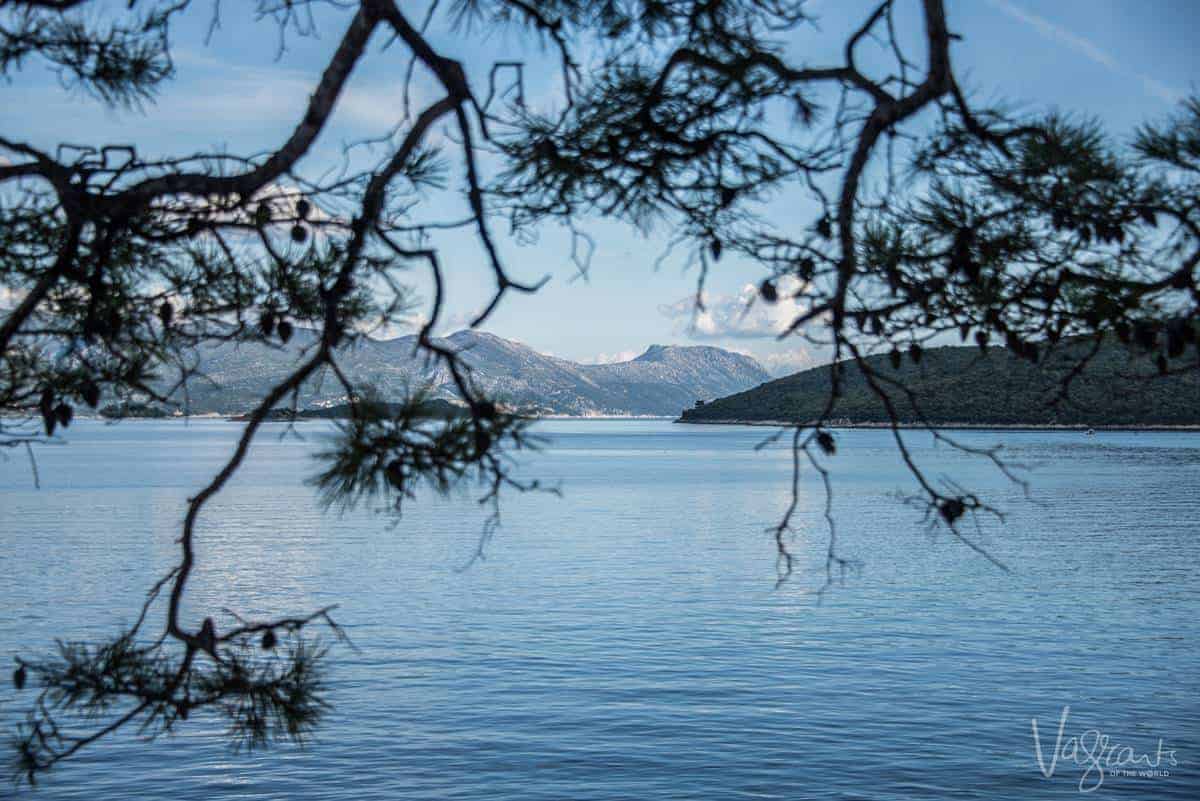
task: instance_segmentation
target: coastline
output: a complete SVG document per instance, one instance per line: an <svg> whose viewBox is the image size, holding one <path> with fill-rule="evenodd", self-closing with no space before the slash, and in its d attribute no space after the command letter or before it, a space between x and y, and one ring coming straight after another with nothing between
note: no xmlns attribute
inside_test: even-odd
<svg viewBox="0 0 1200 801"><path fill-rule="evenodd" d="M1200 432L1200 425L1121 424L1113 425L1057 424L939 423L928 425L917 423L900 423L895 426L903 430L922 430L932 428L943 430L991 430L1014 431L1071 431L1084 432L1090 429L1097 432L1105 431L1158 432ZM712 420L689 420L681 417L674 419L675 423L690 425L732 425L783 428L791 428L797 425L795 421L726 419ZM893 424L881 422L827 424L826 428L841 430L848 429L890 429ZM802 425L809 426L811 421Z"/></svg>
<svg viewBox="0 0 1200 801"><path fill-rule="evenodd" d="M666 415L658 416L640 415L618 416L591 416L545 415L547 416L529 416L522 419L538 421L592 421L596 422L615 421L660 421L679 422L676 418ZM316 421L341 420L350 419L346 417L336 417L305 416L292 419L268 418L262 422L267 423L274 423L285 422L294 423ZM245 422L247 418L243 415L207 415L206 419L220 419L232 422ZM185 419L181 417L176 419Z"/></svg>
<svg viewBox="0 0 1200 801"><path fill-rule="evenodd" d="M1200 424L1169 425L1165 424L1116 424L1110 425L1010 423L973 423L952 422L935 424L931 426L940 430L1057 431L1071 431L1084 432L1088 430L1121 432L1200 432ZM678 424L791 428L797 425L795 421L731 419L694 420L679 417L643 415L547 415L530 418L535 420L558 421L668 421ZM93 414L78 415L75 419L109 422L113 423L132 420L175 421L200 420L234 422L245 422L237 415L208 412L190 415L170 415L163 417L139 417L109 418ZM824 427L835 430L860 429L875 430L890 429L892 424L883 422L860 422L856 423L838 422ZM297 417L293 420L267 419L263 423L282 422L304 422L336 419L315 417ZM917 423L898 423L897 428L904 430L920 430L932 427ZM810 420L805 426L813 425Z"/></svg>

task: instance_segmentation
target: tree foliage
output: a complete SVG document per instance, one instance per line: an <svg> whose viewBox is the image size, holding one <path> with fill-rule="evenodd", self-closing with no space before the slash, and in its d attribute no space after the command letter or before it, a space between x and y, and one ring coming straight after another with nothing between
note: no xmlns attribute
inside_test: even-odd
<svg viewBox="0 0 1200 801"><path fill-rule="evenodd" d="M225 625L186 622L179 611L195 561L194 528L208 501L234 478L263 421L309 381L340 381L354 413L317 483L332 504L381 493L397 501L423 481L442 491L477 477L490 501L503 489L533 489L510 475L506 451L531 445L523 425L478 391L459 357L431 337L444 309L445 267L424 233L435 228L471 233L491 270L494 294L472 324L483 324L508 294L536 292L500 259L499 222L521 240L546 222L568 226L582 270L591 247L578 225L599 214L643 227L664 221L703 277L724 255L737 254L762 270L760 303L796 302L799 310L789 332L831 346L835 362L850 359L894 422L903 387L867 357L883 351L917 362L930 342L949 333L1003 345L1033 364L1064 341L1136 340L1164 372L1195 368L1193 326L1200 297L1200 101L1190 100L1168 121L1144 127L1129 147L1109 140L1094 121L1063 116L1019 116L973 104L954 70L952 29L943 0L882 0L848 37L837 64L796 63L785 44L811 21L800 0L464 0L429 3L416 17L394 0L259 0L212 8L214 36L235 12L278 24L281 37L338 32L321 77L287 138L265 154L200 152L150 159L125 146L86 148L0 139L0 285L16 299L0 323L0 444L30 446L53 436L80 407L148 401L185 406L198 344L217 341L287 342L298 324L321 332L294 371L261 399L224 467L190 500L181 530L179 561L150 592L138 622L106 646L63 645L53 658L21 660L15 679L36 684L37 699L18 741L23 774L30 778L126 723L153 734L169 730L196 708L224 710L236 739L249 745L307 733L323 709L317 648L305 633L328 614ZM138 105L171 89L170 28L190 0L139 0L119 7L85 0L0 1L0 76L15 82L34 61L57 72L64 85L114 105ZM432 429L410 412L374 403L338 369L338 352L371 326L397 324L413 306L401 272L414 266L430 271L434 287L418 347L447 368L471 414ZM431 103L398 111L395 129L352 170L314 180L304 168L357 64L387 58L408 81L419 70L439 89ZM494 63L485 74L467 76L465 55L478 38L503 25L522 43L541 43L560 69L557 98L527 103L524 58ZM792 430L796 474L805 461L826 481L836 443L826 424L844 380L834 367L814 422ZM896 435L926 509L951 528L982 501L928 481ZM447 168L462 178L462 218L430 219L423 193L447 187ZM808 199L818 211L811 219L772 220L763 201L784 192ZM426 31L441 19L457 24L457 50L436 48ZM59 720L76 711L105 716L88 734L68 733ZM789 510L776 528L784 576L791 570ZM160 635L146 639L146 613L160 597L167 610ZM908 43L896 33L898 14L917 17L923 40ZM1085 347L1062 379L1064 393L1091 360ZM841 565L831 527L827 572ZM451 134L436 146L437 125Z"/></svg>

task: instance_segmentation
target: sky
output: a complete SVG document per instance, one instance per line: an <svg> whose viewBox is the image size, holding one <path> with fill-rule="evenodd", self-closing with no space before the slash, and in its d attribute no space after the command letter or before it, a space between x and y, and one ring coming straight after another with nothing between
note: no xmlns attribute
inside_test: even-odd
<svg viewBox="0 0 1200 801"><path fill-rule="evenodd" d="M727 256L708 274L704 315L693 312L697 273L679 256L660 260L671 234L660 225L646 234L619 222L590 220L583 226L598 245L586 280L567 257L569 238L553 225L540 232L537 243L501 242L502 255L514 278L533 281L546 274L551 279L536 296L509 295L485 329L557 356L587 362L627 360L654 344L711 344L756 356L772 373L785 374L820 361L823 355L796 338L777 338L793 312L783 305L747 304L763 274L757 265ZM173 30L172 47L178 74L154 102L140 109L114 110L64 87L31 64L0 87L0 132L51 149L57 143L134 143L142 154L166 154L216 148L239 154L269 149L286 139L349 18L344 12L323 9L317 37L288 36L282 52L276 25L255 19L248 0L221 4L220 25L208 37L212 4L198 1ZM1058 109L1098 118L1117 136L1126 139L1140 122L1164 117L1187 93L1200 91L1200 60L1193 43L1200 24L1198 0L947 0L950 28L963 37L951 52L958 73L971 95L981 101L1005 101L1027 111ZM345 143L385 133L400 120L405 57L400 47L383 48L380 40L356 71L327 131L301 167L315 176L340 164ZM435 28L431 39L446 54L463 59L473 87L484 87L494 59L529 59L528 94L534 104L555 93L556 73L527 40L510 32L475 31L469 36ZM490 276L473 233L466 231L437 238L448 274L445 334L463 326L491 295ZM785 44L792 60L813 67L838 63L845 32L863 20L872 4L855 0L815 0L808 6L820 23L790 35ZM777 224L811 225L815 210L794 196L781 194L768 211ZM466 210L463 195L456 191L430 200L431 212L458 218ZM418 75L413 101L436 99L431 81ZM900 0L900 19L916 19L917 0ZM428 281L415 273L412 280L419 298L428 299Z"/></svg>

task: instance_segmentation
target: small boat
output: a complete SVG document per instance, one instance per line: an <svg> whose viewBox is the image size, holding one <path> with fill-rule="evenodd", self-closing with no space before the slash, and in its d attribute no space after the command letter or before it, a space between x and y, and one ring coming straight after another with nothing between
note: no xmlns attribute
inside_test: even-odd
<svg viewBox="0 0 1200 801"><path fill-rule="evenodd" d="M1088 436L1094 436L1096 431L1092 428L1088 428L1086 432L1087 437Z"/></svg>

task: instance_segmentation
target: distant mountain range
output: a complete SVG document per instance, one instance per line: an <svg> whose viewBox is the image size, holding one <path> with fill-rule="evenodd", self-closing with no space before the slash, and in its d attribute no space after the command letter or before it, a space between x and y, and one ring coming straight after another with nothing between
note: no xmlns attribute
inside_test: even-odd
<svg viewBox="0 0 1200 801"><path fill-rule="evenodd" d="M543 354L525 345L484 332L463 330L438 341L459 352L472 371L477 385L494 398L521 409L542 414L581 415L648 415L675 416L698 399L711 399L739 392L772 378L755 359L714 347L653 345L634 360L608 364L583 364ZM189 382L189 404L192 412L241 413L254 406L269 389L285 377L317 335L312 330L297 330L286 347L255 343L225 343L200 350L200 366L208 378ZM458 398L447 369L417 353L415 335L386 340L363 338L339 353L339 364L356 383L373 385L383 400L397 400L416 388L429 387L433 396L450 400ZM343 387L330 375L306 388L300 399L300 408L333 404L345 400Z"/></svg>
<svg viewBox="0 0 1200 801"><path fill-rule="evenodd" d="M1200 371L1181 372L1182 368L1197 366L1195 345L1168 365L1173 375L1159 376L1155 356L1114 343L1103 346L1084 372L1073 380L1068 400L1053 404L1065 375L1087 345L1063 343L1036 366L1003 348L944 347L927 350L918 364L906 355L899 367L892 367L888 354L868 357L874 370L911 388L927 421L945 425L1200 426ZM811 422L820 416L827 401L830 384L830 365L804 371L685 411L680 422ZM843 362L843 392L829 417L856 423L884 423L890 421L886 409L853 361ZM919 424L921 417L906 396L889 384L900 421Z"/></svg>

